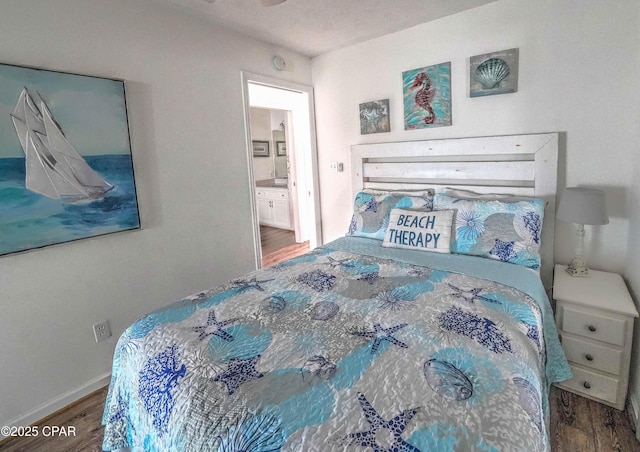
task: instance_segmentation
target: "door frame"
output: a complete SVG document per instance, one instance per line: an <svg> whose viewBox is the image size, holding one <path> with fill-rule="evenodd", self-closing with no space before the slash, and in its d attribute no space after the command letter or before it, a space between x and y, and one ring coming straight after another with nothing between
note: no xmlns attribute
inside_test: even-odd
<svg viewBox="0 0 640 452"><path fill-rule="evenodd" d="M250 124L250 113L249 84L257 84L285 91L299 93L307 96L309 121L309 154L304 157L310 165L310 170L306 174L311 176L311 182L306 178L304 173L297 172L298 188L300 185L299 180L305 177L306 194L298 190L298 202L312 203L314 209L309 209L314 215L313 230L309 231L310 249L322 244L321 218L317 148L316 141L314 97L313 87L241 70L243 101L245 121L246 150L249 182L250 188L250 202L252 213L252 224L254 232L254 251L256 268L262 268L262 255L260 235L260 227L257 213L253 159ZM273 108L283 109L275 106Z"/></svg>

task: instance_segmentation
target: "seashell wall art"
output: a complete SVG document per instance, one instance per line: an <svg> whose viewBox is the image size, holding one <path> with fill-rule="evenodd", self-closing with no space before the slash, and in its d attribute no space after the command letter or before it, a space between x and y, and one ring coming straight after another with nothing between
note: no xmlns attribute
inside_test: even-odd
<svg viewBox="0 0 640 452"><path fill-rule="evenodd" d="M517 48L470 57L470 97L478 97L498 94L513 93L517 91L518 71L518 48Z"/></svg>

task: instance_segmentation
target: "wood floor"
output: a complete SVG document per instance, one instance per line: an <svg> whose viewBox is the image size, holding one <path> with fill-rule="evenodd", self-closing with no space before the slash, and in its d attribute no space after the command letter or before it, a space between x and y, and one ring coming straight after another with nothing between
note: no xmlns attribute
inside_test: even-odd
<svg viewBox="0 0 640 452"><path fill-rule="evenodd" d="M612 451L629 452L640 451L640 444L635 437L635 429L630 410L619 411L553 387L550 396L552 444L552 452L608 452ZM37 424L42 431L42 426L75 427L76 436L47 438L40 436L36 438L13 438L0 442L0 451L5 452L23 451L28 452L41 452L97 451L101 450L103 431L101 420L106 392L105 387Z"/></svg>
<svg viewBox="0 0 640 452"><path fill-rule="evenodd" d="M33 437L18 437L6 439L0 442L0 452L64 452L79 451L86 452L101 451L104 429L101 422L107 388L105 387L70 405L35 424L38 428L38 435ZM63 427L68 436L43 436L52 431L51 427ZM76 434L68 434L72 432Z"/></svg>
<svg viewBox="0 0 640 452"><path fill-rule="evenodd" d="M552 452L575 452L590 451L601 452L610 451L631 452L640 451L640 444L636 438L632 412L628 402L625 411L620 411L554 387L552 387L550 395L552 446Z"/></svg>
<svg viewBox="0 0 640 452"><path fill-rule="evenodd" d="M284 260L304 254L310 250L309 241L298 243L295 242L295 235L293 231L265 226L260 226L262 253L262 267L273 265Z"/></svg>

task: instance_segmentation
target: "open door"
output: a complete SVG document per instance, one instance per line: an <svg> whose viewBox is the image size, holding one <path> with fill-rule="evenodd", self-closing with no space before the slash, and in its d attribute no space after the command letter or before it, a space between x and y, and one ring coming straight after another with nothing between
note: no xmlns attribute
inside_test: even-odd
<svg viewBox="0 0 640 452"><path fill-rule="evenodd" d="M320 212L314 118L313 111L313 88L267 77L243 72L244 99L247 141L247 151L250 183L253 188L254 178L252 160L253 153L252 149L249 112L251 107L284 110L288 112L285 124L287 148L291 156L289 163L291 202L295 204L293 221L296 225L296 242L309 240L311 250L321 243ZM255 244L256 268L260 268L262 259L260 241L260 228L257 211L255 190L250 190L252 203Z"/></svg>
<svg viewBox="0 0 640 452"><path fill-rule="evenodd" d="M309 235L309 231L302 231L303 223L301 220L300 207L300 203L304 201L304 196L301 197L298 189L300 185L298 182L298 177L296 153L296 149L293 128L294 126L293 111L287 111L285 125L286 141L288 144L287 168L289 176L289 191L292 204L294 207L292 213L295 236L295 242L300 243L310 240Z"/></svg>

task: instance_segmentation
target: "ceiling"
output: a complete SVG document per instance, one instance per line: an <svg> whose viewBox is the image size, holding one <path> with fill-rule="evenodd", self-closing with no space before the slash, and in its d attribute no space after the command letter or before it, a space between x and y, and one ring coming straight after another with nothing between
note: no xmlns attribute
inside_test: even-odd
<svg viewBox="0 0 640 452"><path fill-rule="evenodd" d="M262 7L259 0L154 0L155 2L169 4L185 13L200 17L212 23L279 46L309 57L313 57L354 44L493 2L498 0L288 0L281 4L269 7Z"/></svg>

